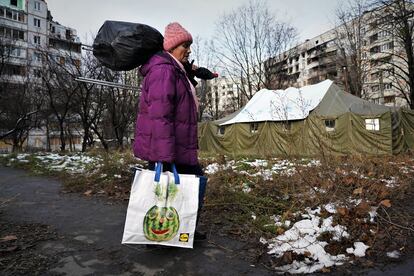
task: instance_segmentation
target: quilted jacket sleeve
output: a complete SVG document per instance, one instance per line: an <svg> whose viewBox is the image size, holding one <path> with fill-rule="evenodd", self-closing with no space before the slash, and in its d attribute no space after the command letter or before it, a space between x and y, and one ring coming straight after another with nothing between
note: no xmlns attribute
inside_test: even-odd
<svg viewBox="0 0 414 276"><path fill-rule="evenodd" d="M160 66L156 68L153 68L147 77L147 83L148 94L147 98L148 104L148 115L152 123L151 130L151 147L150 152L154 161L173 162L175 159L175 130L174 126L175 114L176 78L174 68L170 66Z"/></svg>

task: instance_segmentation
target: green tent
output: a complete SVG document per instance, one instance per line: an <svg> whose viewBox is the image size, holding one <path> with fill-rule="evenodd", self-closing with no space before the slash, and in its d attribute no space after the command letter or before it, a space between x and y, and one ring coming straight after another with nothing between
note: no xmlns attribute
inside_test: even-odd
<svg viewBox="0 0 414 276"><path fill-rule="evenodd" d="M331 81L329 80L316 84L298 89L294 88L273 91L264 89L257 92L251 100L240 110L220 120L202 123L199 128L199 144L201 152L214 153L220 153L228 155L244 155L267 156L281 155L310 156L325 154L343 155L348 154L397 154L414 148L414 111L410 110L393 108L369 102L345 92Z"/></svg>

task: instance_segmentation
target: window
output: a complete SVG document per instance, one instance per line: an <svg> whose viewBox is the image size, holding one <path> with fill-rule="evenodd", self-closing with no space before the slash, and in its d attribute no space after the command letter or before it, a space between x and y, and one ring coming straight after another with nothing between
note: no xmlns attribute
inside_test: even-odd
<svg viewBox="0 0 414 276"><path fill-rule="evenodd" d="M325 126L325 130L329 132L332 131L336 130L335 129L335 119L326 119L328 120L324 120Z"/></svg>
<svg viewBox="0 0 414 276"><path fill-rule="evenodd" d="M38 69L34 69L33 71L33 75L37 78L41 78L42 75L42 71Z"/></svg>
<svg viewBox="0 0 414 276"><path fill-rule="evenodd" d="M384 83L384 89L387 90L391 90L393 87L392 83Z"/></svg>
<svg viewBox="0 0 414 276"><path fill-rule="evenodd" d="M217 129L217 135L222 136L225 134L225 127L223 126L218 126Z"/></svg>
<svg viewBox="0 0 414 276"><path fill-rule="evenodd" d="M26 71L26 68L24 66L14 65L9 65L5 67L3 72L4 72L5 75L15 75L24 76Z"/></svg>
<svg viewBox="0 0 414 276"><path fill-rule="evenodd" d="M378 40L378 34L375 34L371 36L370 39L370 43L372 43Z"/></svg>
<svg viewBox="0 0 414 276"><path fill-rule="evenodd" d="M36 18L34 18L34 26L40 28L41 24L40 23L40 19Z"/></svg>
<svg viewBox="0 0 414 276"><path fill-rule="evenodd" d="M395 95L390 95L392 96L385 96L384 99L384 104L391 103L395 103Z"/></svg>
<svg viewBox="0 0 414 276"><path fill-rule="evenodd" d="M250 132L252 133L256 133L258 132L259 124L257 123L251 123L250 126Z"/></svg>
<svg viewBox="0 0 414 276"><path fill-rule="evenodd" d="M372 119L365 119L365 121L366 129L372 131L379 131L380 129L380 127L379 118L374 118Z"/></svg>
<svg viewBox="0 0 414 276"><path fill-rule="evenodd" d="M379 85L375 85L371 87L372 91L375 92L380 90L380 86Z"/></svg>
<svg viewBox="0 0 414 276"><path fill-rule="evenodd" d="M66 64L65 63L65 57L59 57L59 63L62 65Z"/></svg>
<svg viewBox="0 0 414 276"><path fill-rule="evenodd" d="M41 9L41 3L39 2L34 2L34 9L38 11L42 10Z"/></svg>
<svg viewBox="0 0 414 276"><path fill-rule="evenodd" d="M18 21L23 22L25 22L25 18L24 14L20 13L18 15Z"/></svg>
<svg viewBox="0 0 414 276"><path fill-rule="evenodd" d="M394 47L393 42L391 42L381 45L381 52L386 52L384 51L392 50Z"/></svg>
<svg viewBox="0 0 414 276"><path fill-rule="evenodd" d="M34 45L35 44L40 45L40 36L36 36L36 34L33 38Z"/></svg>
<svg viewBox="0 0 414 276"><path fill-rule="evenodd" d="M22 31L17 31L18 33L18 37L20 40L24 40L24 32Z"/></svg>
<svg viewBox="0 0 414 276"><path fill-rule="evenodd" d="M10 0L10 5L15 6L17 6L17 0Z"/></svg>
<svg viewBox="0 0 414 276"><path fill-rule="evenodd" d="M37 52L34 52L33 55L33 60L34 60L38 62L40 62L42 59L41 54Z"/></svg>
<svg viewBox="0 0 414 276"><path fill-rule="evenodd" d="M5 11L1 6L0 8L0 17L4 17L4 13Z"/></svg>
<svg viewBox="0 0 414 276"><path fill-rule="evenodd" d="M21 55L21 49L19 48L12 48L11 53L10 55L16 57L20 57Z"/></svg>

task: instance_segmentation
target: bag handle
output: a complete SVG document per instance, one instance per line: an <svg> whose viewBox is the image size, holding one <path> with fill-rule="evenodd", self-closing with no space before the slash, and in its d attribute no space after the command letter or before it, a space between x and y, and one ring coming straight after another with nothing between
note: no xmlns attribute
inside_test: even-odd
<svg viewBox="0 0 414 276"><path fill-rule="evenodd" d="M156 162L155 169L155 173L154 182L158 183L160 181L160 177L163 170L163 166L162 162ZM174 181L176 185L179 185L180 183L180 179L174 163L172 163L171 166L174 176Z"/></svg>

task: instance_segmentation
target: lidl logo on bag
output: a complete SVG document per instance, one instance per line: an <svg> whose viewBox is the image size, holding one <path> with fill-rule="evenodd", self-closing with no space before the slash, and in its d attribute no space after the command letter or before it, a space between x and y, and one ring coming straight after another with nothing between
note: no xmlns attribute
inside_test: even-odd
<svg viewBox="0 0 414 276"><path fill-rule="evenodd" d="M189 240L189 233L180 233L179 240L181 242L188 242Z"/></svg>

